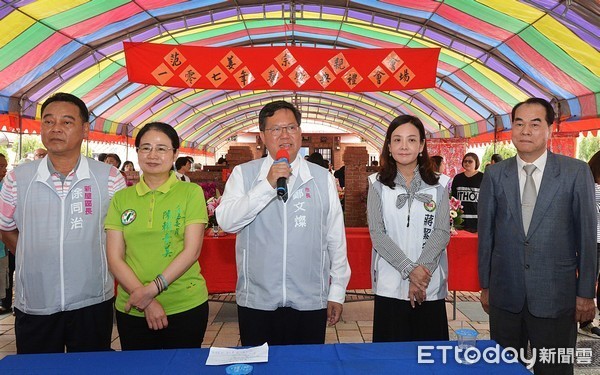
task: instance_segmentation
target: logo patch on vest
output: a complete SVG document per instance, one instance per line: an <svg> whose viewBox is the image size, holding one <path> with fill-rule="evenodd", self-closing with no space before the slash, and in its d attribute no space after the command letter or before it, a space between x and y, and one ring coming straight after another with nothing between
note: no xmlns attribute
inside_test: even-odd
<svg viewBox="0 0 600 375"><path fill-rule="evenodd" d="M435 201L432 200L424 204L424 208L429 212L433 212L436 208L436 204Z"/></svg>
<svg viewBox="0 0 600 375"><path fill-rule="evenodd" d="M136 211L132 209L127 209L129 210L124 211L121 216L121 221L123 225L128 225L132 223L135 220L137 216Z"/></svg>

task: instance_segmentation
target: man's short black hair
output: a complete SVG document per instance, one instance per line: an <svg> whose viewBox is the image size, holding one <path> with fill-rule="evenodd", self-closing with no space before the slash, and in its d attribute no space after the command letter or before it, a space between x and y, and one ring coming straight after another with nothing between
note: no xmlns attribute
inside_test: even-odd
<svg viewBox="0 0 600 375"><path fill-rule="evenodd" d="M516 110L521 106L525 104L536 104L540 105L545 108L546 114L545 120L546 120L549 126L553 124L555 119L555 113L554 109L550 103L546 100L542 98L537 98L533 97L535 98L530 98L525 101L519 103L513 107L511 115L511 120L514 121L515 117Z"/></svg>
<svg viewBox="0 0 600 375"><path fill-rule="evenodd" d="M286 101L282 100L278 100L270 103L264 106L259 113L259 130L264 132L266 124L266 119L273 116L275 112L281 109L287 109L293 112L295 118L298 125L300 126L301 122L301 114L297 108L292 104Z"/></svg>
<svg viewBox="0 0 600 375"><path fill-rule="evenodd" d="M493 163L497 163L503 160L503 157L501 155L497 154L493 154L491 157L491 160L495 162Z"/></svg>
<svg viewBox="0 0 600 375"><path fill-rule="evenodd" d="M87 107L81 99L74 95L67 93L58 92L49 97L42 105L41 110L42 117L46 107L50 104L54 102L68 102L76 105L79 109L81 119L84 123L89 122L89 112Z"/></svg>
<svg viewBox="0 0 600 375"><path fill-rule="evenodd" d="M175 164L175 168L177 171L187 164L188 163L190 163L190 161L188 157L182 156L177 158Z"/></svg>

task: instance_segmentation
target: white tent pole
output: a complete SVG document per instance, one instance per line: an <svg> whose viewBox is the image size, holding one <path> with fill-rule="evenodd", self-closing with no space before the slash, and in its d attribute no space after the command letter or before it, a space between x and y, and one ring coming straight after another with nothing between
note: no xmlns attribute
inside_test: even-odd
<svg viewBox="0 0 600 375"><path fill-rule="evenodd" d="M125 147L126 147L125 152L126 150L125 160L129 160L128 152L129 152L128 135L128 125L125 125L126 140Z"/></svg>
<svg viewBox="0 0 600 375"><path fill-rule="evenodd" d="M23 104L25 98L24 94L20 99L18 104L19 106L19 152L18 159L16 160L20 161L22 158L23 142L22 138L23 132L22 126L23 127L22 121L23 111L24 113Z"/></svg>

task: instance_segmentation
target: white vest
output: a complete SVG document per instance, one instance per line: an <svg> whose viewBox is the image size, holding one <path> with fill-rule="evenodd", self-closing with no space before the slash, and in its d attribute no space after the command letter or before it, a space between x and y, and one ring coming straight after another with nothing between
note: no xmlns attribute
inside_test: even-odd
<svg viewBox="0 0 600 375"><path fill-rule="evenodd" d="M82 156L76 171L76 178L72 183L66 197L61 198L55 190L46 159L23 164L14 170L17 187L17 203L14 219L20 232L16 252L15 287L15 307L26 313L34 315L48 315L63 311L70 311L109 301L114 295L114 280L108 269L105 246L105 233L103 224L110 201L108 186L111 166Z"/></svg>
<svg viewBox="0 0 600 375"><path fill-rule="evenodd" d="M286 205L279 199L274 199L268 203L254 220L237 234L236 243L236 256L238 277L236 289L236 301L241 306L262 310L272 311L280 307L291 307L301 311L322 309L327 307L329 290L329 273L331 261L329 257L327 234L324 230L329 211L328 181L327 170L315 164L300 160L301 168L308 168L308 178L305 182L298 175L293 188L289 190L289 197ZM250 191L258 182L257 177L265 159L258 159L235 167L242 168L245 190ZM296 225L299 207L303 222L309 224Z"/></svg>
<svg viewBox="0 0 600 375"><path fill-rule="evenodd" d="M421 188L418 193L430 194L436 203L436 209L430 212L425 209L424 203L414 199L410 207L408 201L400 210L396 206L397 195L407 192L403 187L398 186L393 190L376 180L376 174L370 176L372 184L379 184L381 188L382 209L383 219L388 236L397 244L412 262L416 262L421 254L423 246L426 241L424 237L427 228L432 230L440 199L448 199L447 194L439 193L446 190L438 184L432 186L422 182ZM373 290L376 295L404 300L408 300L409 279L402 279L401 274L389 263L384 259L373 248L373 265L372 270ZM443 299L447 296L447 273L448 267L446 250L440 256L438 267L433 274L427 290L426 300L431 301ZM434 215L431 225L426 225L426 215ZM406 227L410 208L410 226Z"/></svg>

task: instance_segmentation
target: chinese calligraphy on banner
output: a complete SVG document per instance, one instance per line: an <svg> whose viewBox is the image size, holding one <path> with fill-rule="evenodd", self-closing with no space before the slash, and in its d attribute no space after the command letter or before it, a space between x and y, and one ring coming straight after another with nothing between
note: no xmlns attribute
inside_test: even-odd
<svg viewBox="0 0 600 375"><path fill-rule="evenodd" d="M436 72L440 50L436 48L356 49L342 50L285 46L279 47L206 47L125 42L124 47L129 81L154 85L200 89L249 90L275 89L282 90L364 92L429 88L435 86Z"/></svg>

